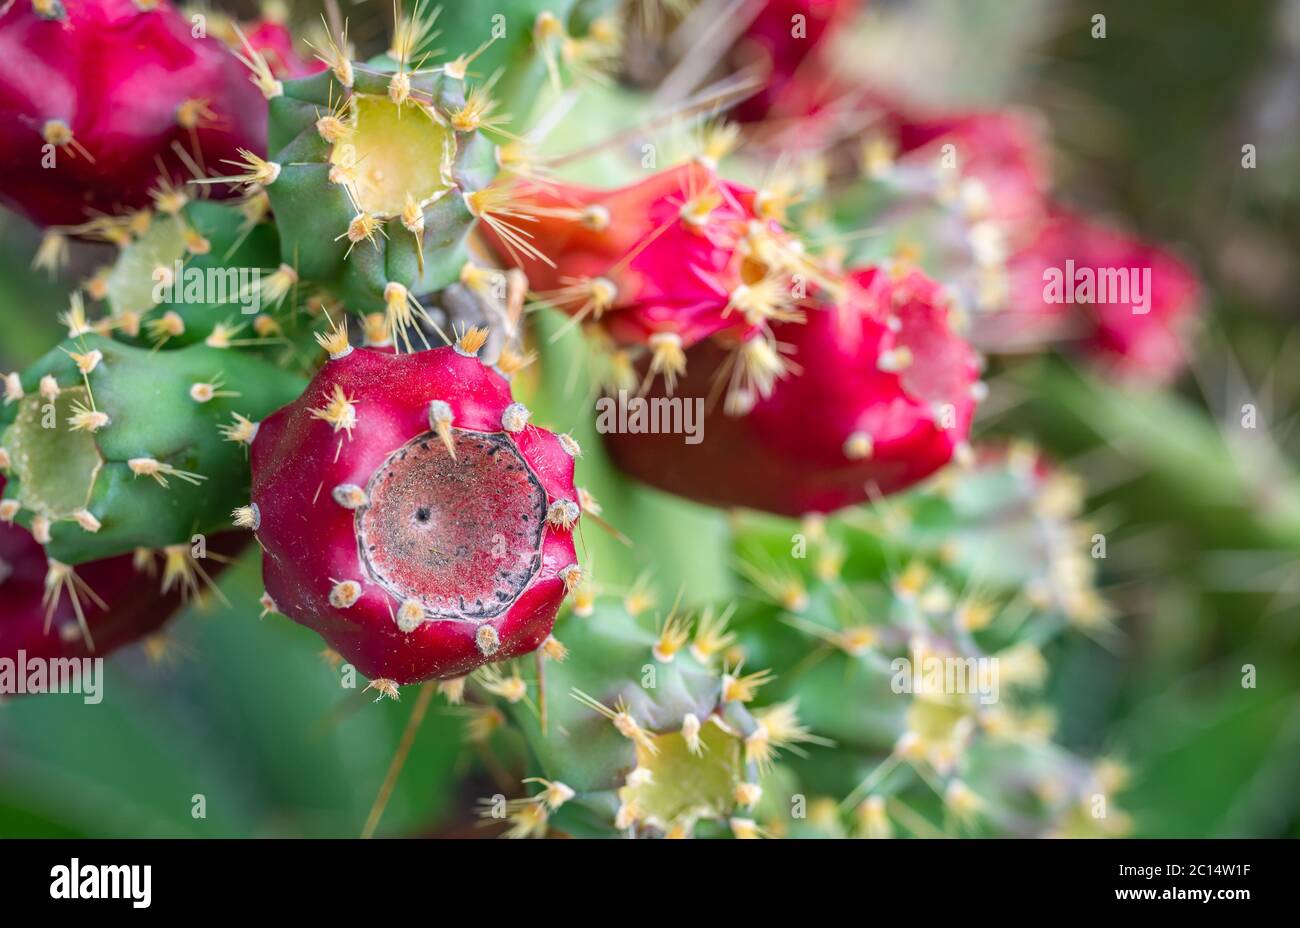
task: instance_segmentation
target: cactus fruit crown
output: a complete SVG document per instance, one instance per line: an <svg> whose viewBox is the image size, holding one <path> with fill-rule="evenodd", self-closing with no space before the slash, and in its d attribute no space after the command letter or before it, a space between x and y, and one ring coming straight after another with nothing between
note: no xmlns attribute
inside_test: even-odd
<svg viewBox="0 0 1300 928"><path fill-rule="evenodd" d="M148 207L150 186L160 177L173 183L246 149L264 149L266 133L258 92L244 79L239 61L216 38L194 33L194 23L168 3L133 0L63 3L56 0L27 0L0 5L0 57L7 65L0 75L0 94L8 139L0 163L7 180L0 200L44 225L59 225L79 234L92 234L110 227L115 213ZM41 156L52 146L58 169Z"/></svg>
<svg viewBox="0 0 1300 928"><path fill-rule="evenodd" d="M403 355L351 347L342 328L324 340L331 358L299 399L260 423L252 443L252 502L235 511L236 522L255 531L265 550L264 575L268 595L279 611L317 630L366 675L398 684L463 674L484 663L533 650L546 636L562 599L580 577L572 536L581 513L573 477L574 443L529 423L529 410L512 399L507 378L477 357L487 332L469 328L453 346Z"/></svg>

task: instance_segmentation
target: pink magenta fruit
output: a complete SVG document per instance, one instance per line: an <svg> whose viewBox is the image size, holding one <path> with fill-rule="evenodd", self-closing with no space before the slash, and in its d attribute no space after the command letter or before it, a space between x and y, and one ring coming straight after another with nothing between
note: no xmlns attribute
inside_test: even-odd
<svg viewBox="0 0 1300 928"><path fill-rule="evenodd" d="M555 267L531 261L525 268L533 290L570 315L601 323L620 344L646 344L654 334L674 333L686 348L723 330L747 331L745 314L727 309L737 286L765 277L786 274L801 261L778 224L762 217L755 190L721 178L707 166L694 162L659 172L634 185L606 190L553 183L519 192L524 208L537 219L525 226L533 242ZM503 258L512 256L497 240Z"/></svg>
<svg viewBox="0 0 1300 928"><path fill-rule="evenodd" d="M775 344L788 353L790 372L774 383L768 396L741 393L730 411L708 403L717 394L717 377L728 375L726 351L708 342L691 352L688 375L677 391L684 401L701 398L706 409L701 442L688 445L681 434L638 432L620 427L604 429L607 446L619 467L647 484L697 501L720 506L741 506L790 516L831 511L910 486L945 465L966 443L979 389L977 355L949 326L947 304L941 286L918 272L871 268L851 273L842 304L810 310L805 323L774 325Z"/></svg>
<svg viewBox="0 0 1300 928"><path fill-rule="evenodd" d="M711 166L699 160L654 174L642 182L610 191L554 183L521 191L519 208L536 220L525 224L532 244L554 264L528 260L525 269L536 297L608 336L617 346L648 348L653 356L652 374L664 373L669 385L685 370L683 351L705 339L726 333L733 341L767 331L772 322L798 318L791 281L798 273L815 280L810 261L781 227L761 192L721 179ZM507 243L494 239L503 260L518 257Z"/></svg>
<svg viewBox="0 0 1300 928"><path fill-rule="evenodd" d="M241 61L215 38L194 38L190 21L164 0L12 0L0 14L0 131L6 143L0 150L0 202L41 224L73 226L147 205L163 171L173 183L182 181L227 159L237 159L239 149L265 154L266 101Z"/></svg>
<svg viewBox="0 0 1300 928"><path fill-rule="evenodd" d="M1060 340L1066 347L1119 374L1152 383L1168 382L1182 370L1188 358L1187 338L1200 302L1200 283L1191 267L1171 252L1097 220L1057 208L1032 244L1013 256L1009 263L1012 299L1009 309L991 316L988 324L1013 328L1022 339ZM985 334L981 339L996 349L998 337Z"/></svg>
<svg viewBox="0 0 1300 928"><path fill-rule="evenodd" d="M0 658L16 659L21 650L27 657L41 659L100 657L155 633L197 591L200 579L188 545L178 546L180 550L142 551L70 567L49 559L42 545L26 529L0 518ZM210 555L201 566L208 580L214 578L248 541L245 535L225 534L212 538ZM0 476L0 491L6 481Z"/></svg>
<svg viewBox="0 0 1300 928"><path fill-rule="evenodd" d="M740 102L731 115L743 122L755 122L771 116L782 115L782 102L790 93L789 87L798 80L806 69L810 72L818 69L809 66L823 44L852 18L861 4L860 0L769 0L761 8L731 52L732 61L738 67L756 66L766 78L764 85L757 93Z"/></svg>
<svg viewBox="0 0 1300 928"><path fill-rule="evenodd" d="M251 449L252 500L238 520L255 530L264 550L264 582L272 607L316 631L367 677L399 684L462 675L487 662L503 660L534 650L546 639L564 594L580 579L573 536L580 513L573 478L576 443L529 423L529 410L513 401L508 380L476 357L484 330L472 329L453 346L400 355L337 345L302 397L261 422Z"/></svg>
<svg viewBox="0 0 1300 928"><path fill-rule="evenodd" d="M318 59L303 55L295 45L292 32L282 20L274 17L265 17L246 26L243 31L249 46L262 55L274 76L281 79L298 79L325 70L328 66ZM242 50L243 43L236 34L232 46L237 50Z"/></svg>

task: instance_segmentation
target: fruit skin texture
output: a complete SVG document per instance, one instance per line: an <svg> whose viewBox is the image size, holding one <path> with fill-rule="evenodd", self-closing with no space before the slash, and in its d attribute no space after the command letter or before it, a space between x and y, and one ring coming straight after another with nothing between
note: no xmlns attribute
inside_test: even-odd
<svg viewBox="0 0 1300 928"><path fill-rule="evenodd" d="M0 132L7 141L0 156L0 202L42 225L76 225L100 213L113 214L148 204L148 191L157 184L159 157L173 181L187 180L190 175L170 149L177 142L201 163L215 165L244 148L260 154L265 150L265 101L238 60L215 38L193 38L189 21L164 0L152 11L143 12L130 0L91 0L62 4L59 18L43 19L28 0L16 0L0 17ZM55 148L55 168L43 167L46 125L55 119L71 130L73 142ZM192 130L181 123L201 110Z"/></svg>
<svg viewBox="0 0 1300 928"><path fill-rule="evenodd" d="M566 590L566 570L576 563L572 522L566 528L545 521L547 509L559 501L577 502L572 458L558 437L534 425L507 432L512 401L507 379L454 347L401 355L358 349L326 364L300 398L263 421L252 447L253 502L259 510L266 590L280 612L313 629L366 676L402 683L464 674L485 663L528 653L545 640ZM338 388L353 403L356 419L350 435L311 413L330 404ZM500 571L511 572L501 599L436 605L440 590L467 597L471 588L500 590ZM453 462L430 420L432 402L445 403L458 458ZM399 508L383 510L375 495L385 488L371 477L384 467L396 478L388 492ZM367 502L350 509L336 500L340 484L364 490ZM356 601L343 607L330 600L341 580L358 583ZM408 632L398 627L404 604L417 596L418 627ZM532 489L498 479L497 458L511 463ZM433 531L416 550L409 547L420 512ZM518 542L517 525L524 525L532 542ZM402 489L403 460L414 462ZM449 558L439 543L461 545ZM496 451L477 452L484 442L495 443ZM427 467L445 469L429 479ZM426 610L432 599L439 619Z"/></svg>
<svg viewBox="0 0 1300 928"><path fill-rule="evenodd" d="M76 613L67 591L60 594L46 634L45 580L50 565L43 548L25 528L0 522L0 658L15 659L20 650L33 659L103 657L154 632L164 624L185 601L181 584L164 594L157 577L141 574L132 555L122 555L78 566L77 575L109 608L107 613L83 594L82 606L94 645L91 649L81 634ZM222 554L234 554L245 545L247 539L232 533L212 538L211 549ZM211 559L204 563L205 572L214 577L224 566L223 560ZM0 492L6 480L0 476Z"/></svg>
<svg viewBox="0 0 1300 928"><path fill-rule="evenodd" d="M1170 251L1084 215L1057 208L1035 241L1010 260L1011 291L1015 296L1011 312L1005 313L1023 330L1039 330L1044 338L1065 337L1067 349L1078 352L1097 364L1129 378L1155 384L1168 382L1177 376L1188 360L1183 335L1192 325L1201 299L1199 281L1191 267ZM1069 260L1077 270L1119 270L1140 275L1151 272L1146 313L1134 312L1134 300L1078 303L1046 301L1044 273L1051 268L1065 276Z"/></svg>
<svg viewBox="0 0 1300 928"><path fill-rule="evenodd" d="M640 434L605 430L604 439L616 464L632 476L668 492L711 505L746 507L789 516L831 511L866 500L873 491L888 495L910 486L945 465L967 437L975 403L972 387L978 378L978 361L970 347L950 330L940 286L914 269L896 279L879 267L852 272L846 305L811 310L804 324L777 324L775 339L792 347L790 361L801 369L776 382L770 397L760 398L744 415L732 416L707 402L723 353L709 344L688 353L688 375L677 391L683 399L705 398L702 441L686 445L681 434ZM903 348L911 352L912 362L897 372L879 369L881 354ZM891 331L889 316L899 319L899 332ZM864 433L871 441L850 442L856 433ZM946 405L951 427L941 427Z"/></svg>

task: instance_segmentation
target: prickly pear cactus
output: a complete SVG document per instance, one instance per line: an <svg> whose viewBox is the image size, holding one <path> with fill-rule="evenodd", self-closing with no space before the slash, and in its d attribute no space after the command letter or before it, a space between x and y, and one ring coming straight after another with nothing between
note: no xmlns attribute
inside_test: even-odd
<svg viewBox="0 0 1300 928"><path fill-rule="evenodd" d="M0 657L98 657L140 641L154 658L165 621L193 600L225 599L227 620L202 631L179 699L189 710L245 697L219 668L246 665L283 684L269 706L248 703L298 814L262 820L368 835L466 826L511 837L756 838L1122 835L1130 829L1121 745L1056 725L1063 675L1121 637L1122 607L1098 591L1105 538L1086 521L1083 484L1025 440L1020 408L1056 401L1188 482L1207 526L1224 484L1254 534L1295 547L1294 477L1280 459L1277 496L1256 498L1228 451L1204 455L1205 441L1149 442L1156 409L1130 396L1064 388L1015 355L1082 333L1070 356L1161 381L1181 370L1198 281L1183 261L1051 200L1046 139L1034 117L1008 110L916 114L837 58L860 5L830 1L695 5L687 0L516 0L395 4L391 34L379 37L378 10L294 10L272 2L252 21L209 9L202 38L166 0L14 0L0 8L1 201L45 226L32 266L50 275L69 309L22 341L6 338L0 429ZM1079 311L1045 296L1040 273L1064 263L1152 272L1149 314L1130 293ZM342 758L339 784L303 799L299 773ZM131 678L172 699L156 660ZM387 811L409 757L423 778ZM0 769L0 827L9 803L8 769ZM363 826L351 799L378 794Z"/></svg>
<svg viewBox="0 0 1300 928"><path fill-rule="evenodd" d="M507 378L478 359L486 332L470 328L453 346L405 355L352 347L342 327L322 339L330 359L300 398L257 425L251 448L253 483L250 501L235 512L236 523L255 532L265 552L266 605L318 631L382 691L395 697L399 684L464 674L478 665L532 651L545 638L563 596L581 579L573 538L581 513L573 478L577 443L532 424L529 408L513 400Z"/></svg>

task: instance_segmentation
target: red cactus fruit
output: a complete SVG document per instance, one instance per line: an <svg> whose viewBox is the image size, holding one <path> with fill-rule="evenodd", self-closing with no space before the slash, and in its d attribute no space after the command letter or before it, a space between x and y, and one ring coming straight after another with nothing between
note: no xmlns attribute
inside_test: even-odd
<svg viewBox="0 0 1300 928"><path fill-rule="evenodd" d="M154 633L199 589L198 584L212 579L247 542L246 536L225 534L212 538L208 558L200 564L193 559L189 545L161 551L147 550L70 567L48 559L44 549L27 530L6 520L0 511L0 658L15 659L20 651L35 659L102 657ZM0 492L5 481L0 476Z"/></svg>
<svg viewBox="0 0 1300 928"><path fill-rule="evenodd" d="M774 383L768 396L749 395L749 408L716 409L707 405L718 375L726 375L724 352L709 342L692 351L689 374L679 390L683 399L702 398L706 408L700 442L689 445L680 434L634 432L607 424L601 429L616 464L630 475L666 491L712 505L742 506L791 516L836 510L871 497L900 491L927 476L964 451L975 404L981 390L977 355L949 327L947 302L941 287L918 271L867 269L852 273L841 304L809 311L806 323L774 325L775 342L791 354L792 373Z"/></svg>
<svg viewBox="0 0 1300 928"><path fill-rule="evenodd" d="M40 224L72 226L146 205L162 171L174 181L188 180L194 171L237 157L240 148L264 155L266 128L264 93L275 93L272 82L261 93L238 58L216 39L192 37L192 23L165 0L13 0L0 13L0 134L7 142L0 150L0 201Z"/></svg>
<svg viewBox="0 0 1300 928"><path fill-rule="evenodd" d="M795 277L818 278L811 262L774 219L775 206L760 192L719 178L710 165L697 161L657 173L641 182L612 191L557 184L525 188L519 195L520 208L536 220L525 227L531 242L554 266L531 260L525 268L536 297L607 334L616 345L649 347L652 355L650 374L664 373L670 393L675 378L684 372L684 349L725 332L735 342L768 330L771 322L796 320L801 314L792 302ZM493 238L500 255L507 260L518 256L509 242Z"/></svg>
<svg viewBox="0 0 1300 928"><path fill-rule="evenodd" d="M1008 310L980 318L977 331L980 343L994 350L1059 339L1065 346L1122 375L1153 383L1164 383L1176 376L1187 362L1186 339L1200 300L1198 280L1193 270L1172 252L1073 211L1056 209L1032 244L1012 257L1009 266L1012 296Z"/></svg>
<svg viewBox="0 0 1300 928"><path fill-rule="evenodd" d="M809 58L840 28L853 17L862 4L857 0L767 0L730 53L735 67L758 66L766 76L764 86L754 95L740 102L731 112L741 122L755 122L765 118L787 98L790 86L795 83Z"/></svg>
<svg viewBox="0 0 1300 928"><path fill-rule="evenodd" d="M328 66L321 60L301 54L295 45L291 32L282 17L267 15L262 19L248 25L243 31L249 46L264 57L273 75L278 79L298 79L325 70ZM235 34L233 45L236 50L242 50L243 44Z"/></svg>
<svg viewBox="0 0 1300 928"><path fill-rule="evenodd" d="M387 685L462 675L487 662L507 659L534 650L546 639L565 592L581 579L572 536L580 513L573 481L575 442L528 423L528 409L513 401L508 380L476 358L485 330L471 328L454 346L401 355L348 347L344 336L326 345L332 356L299 399L261 422L251 448L252 504L237 513L238 523L254 528L265 550L263 575L270 606L311 628L385 692Z"/></svg>
<svg viewBox="0 0 1300 928"><path fill-rule="evenodd" d="M888 111L885 123L902 162L928 160L935 164L953 164L960 180L978 182L982 211L999 221L1031 226L1044 218L1051 181L1051 166L1045 128L1031 114L1016 110L974 111L933 116L915 116L895 109Z"/></svg>
<svg viewBox="0 0 1300 928"><path fill-rule="evenodd" d="M850 84L833 72L813 70L786 84L773 111L781 117L767 127L757 127L760 145L786 152L825 152L841 147L848 161L859 159L865 134L868 156L884 156L906 167L952 169L953 193L960 193L979 219L990 218L1005 224L1004 236L1020 244L1027 244L1046 215L1052 178L1048 130L1041 118L1026 110L1012 108L950 112L923 111L879 88Z"/></svg>

